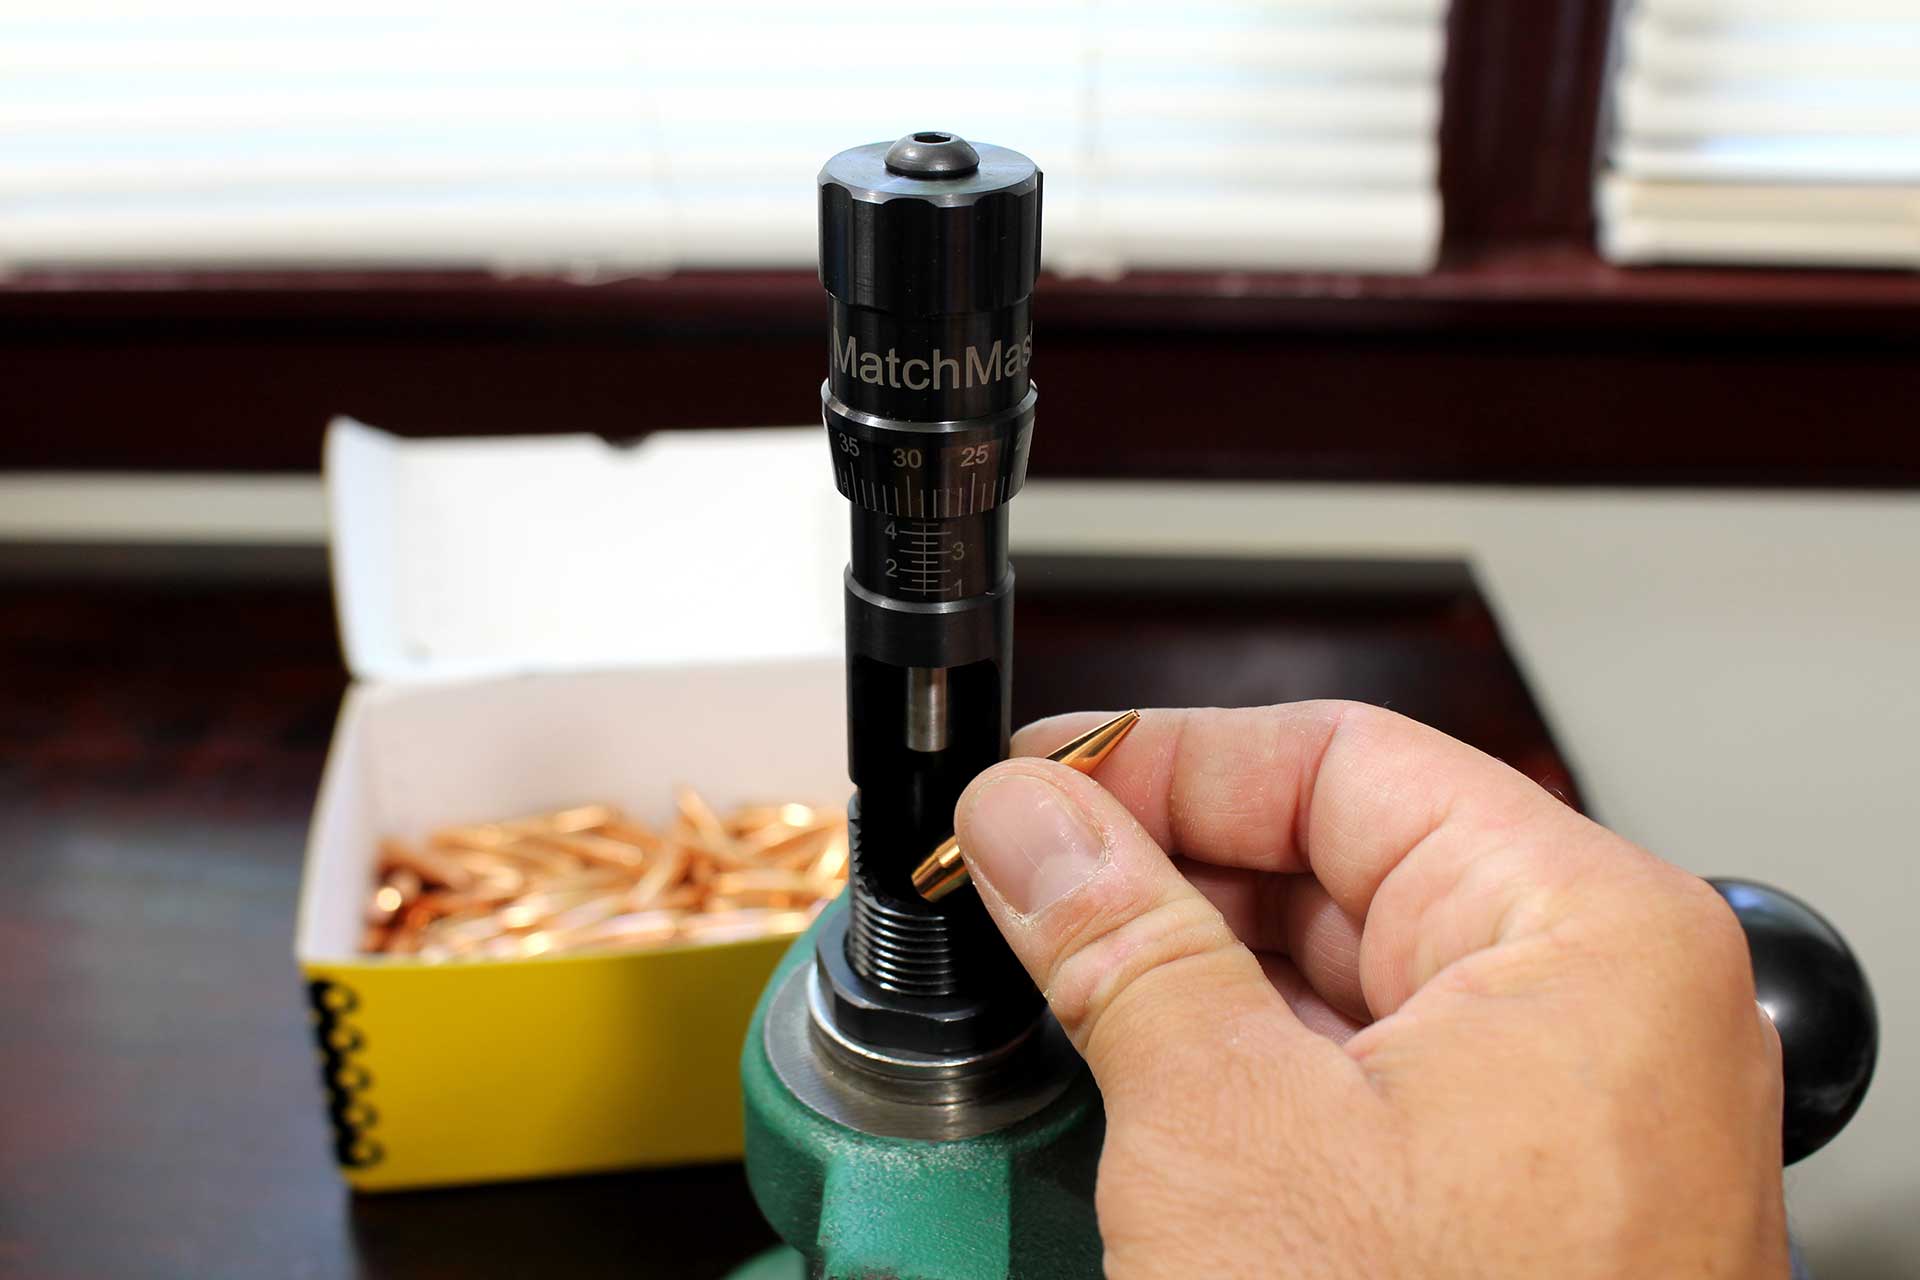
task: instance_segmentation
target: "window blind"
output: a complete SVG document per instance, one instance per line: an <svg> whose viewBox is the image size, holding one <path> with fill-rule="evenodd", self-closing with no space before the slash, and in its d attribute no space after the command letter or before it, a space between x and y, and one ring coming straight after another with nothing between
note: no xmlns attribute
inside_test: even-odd
<svg viewBox="0 0 1920 1280"><path fill-rule="evenodd" d="M1920 267L1920 5L1913 0L1624 0L1612 94L1613 127L1608 166L1598 188L1604 255L1620 263L1679 261L1799 265Z"/></svg>
<svg viewBox="0 0 1920 1280"><path fill-rule="evenodd" d="M821 8L742 0L675 6L566 0L545 5L344 0L313 7L228 0L19 0L0 8L0 270L42 265L474 267L596 276L700 267L811 265L814 173L834 150L923 128L948 129L1029 152L1048 173L1045 253L1056 270L1108 272L1137 267L1421 270L1433 262L1441 217L1435 179L1445 0L974 1L958 23L950 11L851 0Z"/></svg>

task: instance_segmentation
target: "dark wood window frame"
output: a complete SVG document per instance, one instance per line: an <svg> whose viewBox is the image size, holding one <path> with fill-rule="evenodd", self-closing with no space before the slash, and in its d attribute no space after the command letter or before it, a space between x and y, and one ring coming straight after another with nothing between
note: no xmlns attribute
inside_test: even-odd
<svg viewBox="0 0 1920 1280"><path fill-rule="evenodd" d="M1037 475L1600 483L1907 486L1920 480L1920 276L1913 273L1608 267L1593 252L1592 184L1612 0L1453 0L1441 136L1445 232L1441 267L1417 278L1267 273L1133 273L1116 281L1046 280L1036 306L1046 436L1034 459ZM412 435L584 430L622 438L661 428L806 423L816 415L824 302L809 272L695 272L591 285L452 272L34 272L0 282L0 468L312 469L325 420L339 411Z"/></svg>

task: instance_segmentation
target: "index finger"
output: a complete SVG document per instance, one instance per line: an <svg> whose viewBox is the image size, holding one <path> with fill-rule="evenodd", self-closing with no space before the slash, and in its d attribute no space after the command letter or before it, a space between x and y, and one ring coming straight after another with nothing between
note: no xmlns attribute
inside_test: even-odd
<svg viewBox="0 0 1920 1280"><path fill-rule="evenodd" d="M1271 872L1313 872L1343 909L1362 918L1384 876L1409 850L1465 804L1489 820L1510 818L1523 809L1564 806L1515 770L1437 730L1384 709L1351 702L1315 701L1254 708L1149 709L1095 775L1165 849L1198 861ZM1101 712L1060 715L1023 728L1013 738L1014 755L1042 755L1106 718Z"/></svg>
<svg viewBox="0 0 1920 1280"><path fill-rule="evenodd" d="M1519 772L1439 731L1383 709L1348 702L1308 702L1253 709L1150 710L1095 774L1164 848L1189 859L1272 872L1311 872L1341 909L1364 925L1360 980L1374 1015L1390 1013L1443 966L1542 919L1537 907L1598 858L1653 859L1577 815ZM1040 722L1015 737L1015 752L1041 752L1089 727L1093 717L1075 715Z"/></svg>

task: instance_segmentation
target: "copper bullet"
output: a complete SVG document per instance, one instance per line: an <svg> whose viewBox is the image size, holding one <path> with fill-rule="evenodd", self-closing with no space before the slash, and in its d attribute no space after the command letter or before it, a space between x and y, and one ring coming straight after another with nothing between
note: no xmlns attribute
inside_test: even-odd
<svg viewBox="0 0 1920 1280"><path fill-rule="evenodd" d="M790 934L808 923L845 882L847 838L846 819L839 810L792 803L749 806L721 815L691 789L681 788L671 822L662 829L642 825L611 806L591 805L506 820L445 826L419 842L384 841L367 907L366 950L426 963L472 960L513 960L579 951L703 944Z"/></svg>
<svg viewBox="0 0 1920 1280"><path fill-rule="evenodd" d="M717 850L731 851L732 838L717 815L698 792L684 785L676 789L677 807L681 816L692 828L701 843L713 845Z"/></svg>
<svg viewBox="0 0 1920 1280"><path fill-rule="evenodd" d="M510 845L517 837L500 825L474 825L444 828L434 833L429 843L437 847L460 850L498 850Z"/></svg>
<svg viewBox="0 0 1920 1280"><path fill-rule="evenodd" d="M835 881L844 878L849 863L850 845L847 831L843 828L835 832L833 838L823 850L811 869L811 874L826 880Z"/></svg>
<svg viewBox="0 0 1920 1280"><path fill-rule="evenodd" d="M659 909L680 912L692 911L702 909L707 897L706 891L699 886L691 884L683 884L658 897L655 904Z"/></svg>
<svg viewBox="0 0 1920 1280"><path fill-rule="evenodd" d="M658 900L685 877L692 859L690 852L680 845L664 844L655 862L640 878L628 895L628 902L633 909L644 910L658 905Z"/></svg>
<svg viewBox="0 0 1920 1280"><path fill-rule="evenodd" d="M387 867L400 867L410 870L426 881L458 889L467 887L473 880L472 872L458 860L440 851L418 848L396 840L389 840L382 843L380 850L382 861Z"/></svg>
<svg viewBox="0 0 1920 1280"><path fill-rule="evenodd" d="M1045 758L1067 765L1084 774L1091 774L1111 753L1138 722L1141 713L1131 709L1066 743ZM956 837L950 837L912 871L912 884L927 902L936 902L968 882L969 877Z"/></svg>
<svg viewBox="0 0 1920 1280"><path fill-rule="evenodd" d="M604 805L585 805L541 816L534 820L542 823L546 832L557 834L579 834L594 831L618 819L620 815L616 810Z"/></svg>
<svg viewBox="0 0 1920 1280"><path fill-rule="evenodd" d="M807 912L758 908L723 909L722 910L688 917L681 922L681 937L689 941L717 943L796 933L804 929L811 919Z"/></svg>
<svg viewBox="0 0 1920 1280"><path fill-rule="evenodd" d="M659 832L629 821L619 820L607 824L596 833L604 838L614 840L637 848L644 854L654 853L664 846L664 839Z"/></svg>
<svg viewBox="0 0 1920 1280"><path fill-rule="evenodd" d="M548 916L540 922L539 929L555 938L555 948L560 949L577 933L622 913L622 905L619 899L599 894L576 905Z"/></svg>
<svg viewBox="0 0 1920 1280"><path fill-rule="evenodd" d="M794 869L803 869L812 865L839 833L840 827L836 825L821 825L794 833L756 850L756 857L762 863Z"/></svg>
<svg viewBox="0 0 1920 1280"><path fill-rule="evenodd" d="M373 897L368 916L367 924L382 929L391 924L398 915L420 895L424 887L420 877L408 868L395 866L387 869Z"/></svg>
<svg viewBox="0 0 1920 1280"><path fill-rule="evenodd" d="M464 882L453 886L454 891L469 894L475 898L490 901L502 901L519 895L528 888L529 878L524 864L495 853L468 853L460 858L459 863L467 877ZM445 850L440 850L442 857L447 855Z"/></svg>
<svg viewBox="0 0 1920 1280"><path fill-rule="evenodd" d="M538 891L523 896L492 914L492 919L505 929L524 929L539 926L549 917L603 896L599 890L590 888L562 892L550 891Z"/></svg>
<svg viewBox="0 0 1920 1280"><path fill-rule="evenodd" d="M674 939L679 927L680 913L671 911L648 911L619 914L572 932L561 941L561 949L596 947L617 947L626 948L661 945Z"/></svg>
<svg viewBox="0 0 1920 1280"><path fill-rule="evenodd" d="M645 863L645 852L635 844L598 834L573 834L554 833L529 836L523 843L538 848L551 849L585 863L605 867L637 868Z"/></svg>

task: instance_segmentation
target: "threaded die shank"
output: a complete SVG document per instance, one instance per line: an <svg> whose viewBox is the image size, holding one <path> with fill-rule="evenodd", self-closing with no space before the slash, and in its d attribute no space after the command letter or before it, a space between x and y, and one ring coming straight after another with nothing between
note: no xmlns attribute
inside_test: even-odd
<svg viewBox="0 0 1920 1280"><path fill-rule="evenodd" d="M864 870L861 844L855 835L852 847L852 878L858 887L849 895L851 904L847 949L849 963L862 978L884 989L912 996L938 998L958 994L960 975L955 933L946 917L921 910L891 906Z"/></svg>

